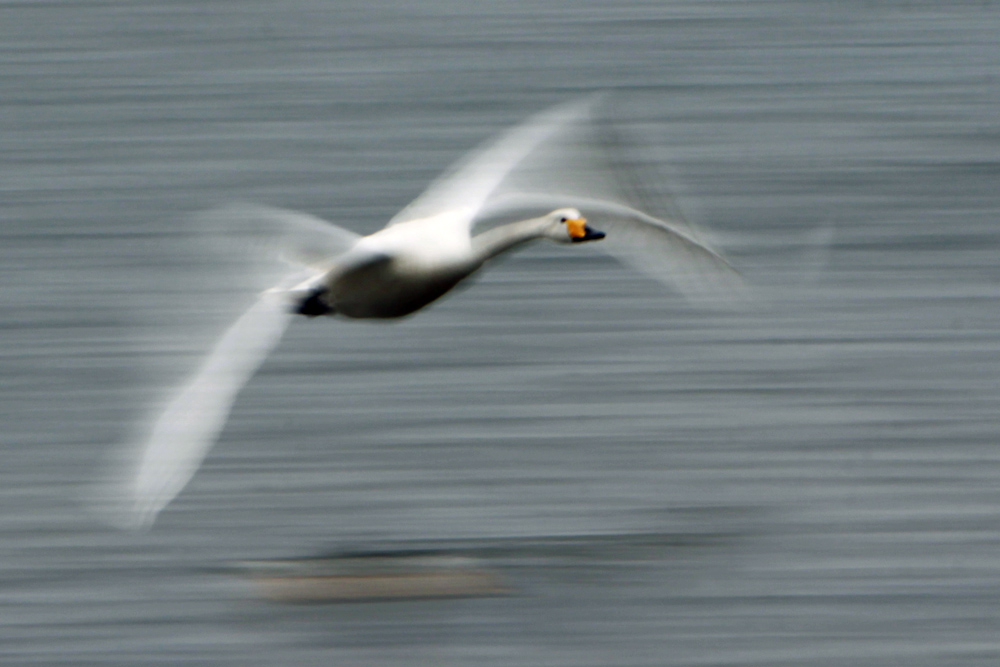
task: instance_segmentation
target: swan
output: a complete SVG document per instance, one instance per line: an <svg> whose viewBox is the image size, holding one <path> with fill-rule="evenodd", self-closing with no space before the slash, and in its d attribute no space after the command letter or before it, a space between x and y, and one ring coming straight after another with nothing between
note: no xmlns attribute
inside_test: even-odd
<svg viewBox="0 0 1000 667"><path fill-rule="evenodd" d="M565 141L575 128L586 127L594 101L587 100L554 107L537 115L461 160L379 231L363 237L308 214L260 206L228 207L214 216L234 225L255 224L274 231L273 244L287 266L277 283L259 294L254 302L216 341L192 375L171 391L163 407L151 415L129 447L131 463L122 489L115 491L119 522L132 526L150 526L162 510L182 491L219 435L240 389L247 383L296 317L400 318L421 310L502 254L540 238L568 245L601 242L613 255L697 298L708 293L731 295L739 292L742 282L736 270L681 220L658 219L623 202L599 196L606 191L587 178L558 174L580 168L587 145ZM486 222L513 218L517 219L482 229ZM528 210L549 212L528 217L516 214ZM590 173L600 175L607 171L600 162ZM600 222L601 231L591 226L586 215Z"/></svg>

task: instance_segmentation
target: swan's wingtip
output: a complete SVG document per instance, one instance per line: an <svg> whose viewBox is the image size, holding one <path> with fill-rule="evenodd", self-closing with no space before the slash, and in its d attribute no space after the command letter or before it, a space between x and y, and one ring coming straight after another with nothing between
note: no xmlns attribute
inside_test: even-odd
<svg viewBox="0 0 1000 667"><path fill-rule="evenodd" d="M142 498L124 488L122 484L112 483L106 480L87 487L82 494L81 503L85 511L99 523L120 530L134 532L146 532L151 529L165 505L147 498Z"/></svg>

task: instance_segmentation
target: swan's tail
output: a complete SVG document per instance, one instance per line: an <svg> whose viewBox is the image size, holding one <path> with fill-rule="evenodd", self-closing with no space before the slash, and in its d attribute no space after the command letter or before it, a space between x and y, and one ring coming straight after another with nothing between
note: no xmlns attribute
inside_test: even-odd
<svg viewBox="0 0 1000 667"><path fill-rule="evenodd" d="M334 315L336 311L325 297L329 290L322 288L316 288L306 296L297 300L293 304L293 312L311 318Z"/></svg>

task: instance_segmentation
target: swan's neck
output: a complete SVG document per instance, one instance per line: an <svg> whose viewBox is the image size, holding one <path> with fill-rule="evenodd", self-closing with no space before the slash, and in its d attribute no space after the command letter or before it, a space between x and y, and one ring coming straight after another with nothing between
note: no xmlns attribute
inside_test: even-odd
<svg viewBox="0 0 1000 667"><path fill-rule="evenodd" d="M480 263L525 243L543 237L545 228L548 223L548 218L536 218L502 225L488 230L472 238L473 251Z"/></svg>

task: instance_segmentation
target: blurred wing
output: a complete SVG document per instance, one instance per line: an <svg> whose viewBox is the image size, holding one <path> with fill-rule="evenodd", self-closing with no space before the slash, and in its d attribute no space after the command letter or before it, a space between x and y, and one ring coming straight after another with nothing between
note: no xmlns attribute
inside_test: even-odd
<svg viewBox="0 0 1000 667"><path fill-rule="evenodd" d="M723 256L680 224L656 218L634 208L616 202L575 196L522 194L504 196L490 209L494 215L503 211L534 209L561 206L578 207L594 228L607 233L606 238L594 245L643 273L677 290L689 300L703 306L735 306L747 297L747 289L742 277Z"/></svg>
<svg viewBox="0 0 1000 667"><path fill-rule="evenodd" d="M548 140L568 126L587 117L595 99L591 99L558 106L536 115L523 124L514 128L457 162L416 199L393 218L389 224L393 225L436 216L447 212L460 211L465 222L470 225L477 212L518 165Z"/></svg>
<svg viewBox="0 0 1000 667"><path fill-rule="evenodd" d="M292 317L291 304L297 291L308 290L309 281L320 279L329 265L356 245L358 235L307 214L262 206L233 205L196 215L194 234L182 236L186 245L173 250L158 282L150 283L158 291L150 292L147 315L158 318L155 343L144 346L151 366L166 359L179 359L177 351L188 346L209 350L183 380L168 391L162 406L138 426L137 435L123 452L126 468L93 500L101 508L116 512L127 526L151 525L160 511L184 488L221 432L237 395L280 340Z"/></svg>
<svg viewBox="0 0 1000 667"><path fill-rule="evenodd" d="M352 248L361 236L310 214L267 206L248 204L233 204L201 213L196 220L201 233L218 236L225 242L227 255L238 249L245 258L256 258L258 263L270 262L282 277L288 266L321 266ZM273 276L265 287L275 283Z"/></svg>
<svg viewBox="0 0 1000 667"><path fill-rule="evenodd" d="M186 485L217 438L225 423L236 396L279 341L292 317L286 296L279 292L267 292L226 331L194 374L172 393L165 407L152 422L145 442L139 444L138 463L131 489L132 510L130 523L145 525L152 523L158 514Z"/></svg>
<svg viewBox="0 0 1000 667"><path fill-rule="evenodd" d="M743 277L713 248L687 234L683 229L635 210L621 210L626 207L613 206L602 210L600 206L587 206L588 214L594 218L594 226L607 234L601 245L612 256L657 280L676 289L690 301L703 306L735 306L749 296Z"/></svg>

